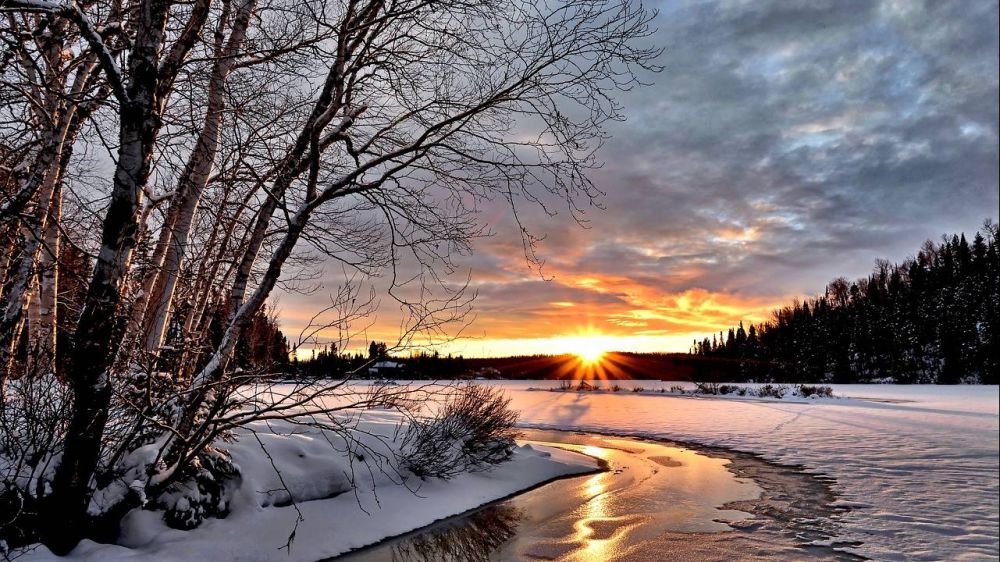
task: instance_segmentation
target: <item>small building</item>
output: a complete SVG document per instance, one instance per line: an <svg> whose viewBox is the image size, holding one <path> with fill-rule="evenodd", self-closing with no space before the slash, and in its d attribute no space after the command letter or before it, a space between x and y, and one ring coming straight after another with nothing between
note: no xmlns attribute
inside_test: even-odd
<svg viewBox="0 0 1000 562"><path fill-rule="evenodd" d="M403 363L391 361L379 361L368 367L368 374L377 378L389 378L401 372L404 366Z"/></svg>

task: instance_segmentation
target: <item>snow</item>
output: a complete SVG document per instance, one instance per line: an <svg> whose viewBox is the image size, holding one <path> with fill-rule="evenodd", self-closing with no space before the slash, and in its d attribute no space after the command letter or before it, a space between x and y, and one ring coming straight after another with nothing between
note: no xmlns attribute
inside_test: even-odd
<svg viewBox="0 0 1000 562"><path fill-rule="evenodd" d="M592 431L686 441L756 453L771 461L802 466L806 472L833 477L839 505L852 510L838 517L839 534L829 544L875 560L996 560L1000 547L1000 467L998 437L1000 426L1000 394L995 386L954 386L832 385L835 399L672 396L658 391L680 383L625 380L622 392L547 392L528 389L557 387L554 381L483 382L504 387L525 426ZM360 470L363 465L348 462L347 442L325 442L331 436L273 423L254 427L260 442L247 431L229 449L246 477L232 496L231 513L226 519L209 519L192 531L169 530L156 512L135 511L124 520L121 546L83 542L70 557L79 560L317 560L399 534L563 475L594 469L591 461L557 449L520 447L511 461L484 473L464 474L449 481L410 482L414 490L394 484L398 477L392 471ZM400 421L388 412L369 411L362 417L368 433L390 443ZM258 444L263 443L282 473L283 486ZM34 560L52 558L43 547L24 558ZM297 531L289 553L282 549L292 529ZM648 392L632 393L632 386L644 386ZM297 507L304 517L296 529Z"/></svg>
<svg viewBox="0 0 1000 562"><path fill-rule="evenodd" d="M161 512L134 510L124 518L118 546L83 541L67 559L99 562L131 560L187 561L194 560L231 561L283 560L313 562L407 532L560 477L594 471L597 465L592 458L559 449L525 445L515 448L512 459L483 472L465 473L449 480L407 478L404 482L388 460L400 434L398 414L386 411L365 412L350 443L337 434L281 421L255 424L240 432L238 441L226 445L243 477L231 495L229 515L223 519L209 518L190 532L166 527ZM19 560L62 560L40 546ZM294 539L289 550L284 547L294 529ZM357 447L362 441L368 449Z"/></svg>
<svg viewBox="0 0 1000 562"><path fill-rule="evenodd" d="M836 542L861 541L859 546L841 548L877 560L973 560L996 559L1000 545L998 537L1000 485L998 433L1000 426L1000 394L996 386L831 385L837 398L814 401L677 397L660 394L633 394L627 390L634 385L650 389L669 388L673 382L625 381L623 392L529 392L528 387L556 387L554 381L504 382L524 424L535 427L586 430L689 441L756 453L774 461L803 466L807 472L833 476L841 505L854 509L841 517L842 534Z"/></svg>

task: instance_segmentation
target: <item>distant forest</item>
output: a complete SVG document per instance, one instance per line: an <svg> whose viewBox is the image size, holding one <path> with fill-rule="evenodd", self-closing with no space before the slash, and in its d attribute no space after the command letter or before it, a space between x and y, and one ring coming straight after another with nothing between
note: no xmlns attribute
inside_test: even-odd
<svg viewBox="0 0 1000 562"><path fill-rule="evenodd" d="M871 275L853 282L841 277L829 283L823 295L773 311L772 320L745 328L742 323L717 336L694 342L691 352L697 356L737 361L744 379L845 383L886 381L900 383L998 383L1000 344L1000 268L997 245L998 225L988 221L970 242L964 234L943 237L939 244L928 240L916 255L897 265L878 259Z"/></svg>

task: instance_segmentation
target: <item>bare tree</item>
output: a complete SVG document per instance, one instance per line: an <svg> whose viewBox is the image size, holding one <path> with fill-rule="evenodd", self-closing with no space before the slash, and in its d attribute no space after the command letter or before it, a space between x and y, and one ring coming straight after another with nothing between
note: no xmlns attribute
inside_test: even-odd
<svg viewBox="0 0 1000 562"><path fill-rule="evenodd" d="M67 552L88 531L87 503L124 473L143 483L145 497L156 497L213 454L215 439L251 421L298 416L336 426L337 411L321 399L345 392L343 384L302 385L284 394L269 384L266 370L250 372L232 367L233 354L276 287L332 261L366 276L389 272L389 293L408 314L400 341L419 333L442 333L467 311L467 295L444 279L485 228L476 219L476 207L486 200L506 200L516 217L523 205L540 205L551 214L562 205L574 219L601 194L588 179L608 120L621 118L613 93L638 84L636 70L652 70L657 49L642 46L652 14L629 0L483 2L414 0L89 0L0 0L4 99L14 100L0 134L0 147L28 164L5 171L0 214L5 236L19 241L4 254L3 374L14 373L25 318L32 315L29 340L59 340L41 324L62 325L42 316L58 289L46 272L59 260L66 205L78 222L72 225L79 250L95 254L64 370L69 413L57 435L59 457L49 491L38 496L42 525L40 538L56 552ZM103 150L113 167L111 186L62 184L74 165L70 145ZM377 390L340 401L352 408L390 405L403 411L426 389ZM332 301L342 323L370 311L348 290ZM130 450L153 444L159 449L155 462L139 467L127 465ZM55 354L44 345L28 345L33 362L50 364ZM527 258L533 259L534 241L522 226ZM87 235L86 220L99 223L100 237ZM58 80L37 78L38 69L52 68ZM65 189L92 194L60 200ZM112 511L134 506L127 494ZM28 127L18 125L17 117L31 116Z"/></svg>

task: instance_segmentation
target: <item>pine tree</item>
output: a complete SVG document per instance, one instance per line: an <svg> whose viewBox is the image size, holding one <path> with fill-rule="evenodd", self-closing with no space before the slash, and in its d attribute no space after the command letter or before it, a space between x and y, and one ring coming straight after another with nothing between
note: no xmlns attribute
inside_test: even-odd
<svg viewBox="0 0 1000 562"><path fill-rule="evenodd" d="M774 376L787 372L801 381L862 382L886 377L901 383L954 383L973 380L996 385L1000 368L1000 268L997 245L998 225L988 221L969 243L964 233L942 237L940 244L928 240L916 255L897 265L884 260L877 261L871 275L853 282L839 277L828 284L823 295L773 311L771 321L744 330L743 323L695 346L700 355L767 361Z"/></svg>

